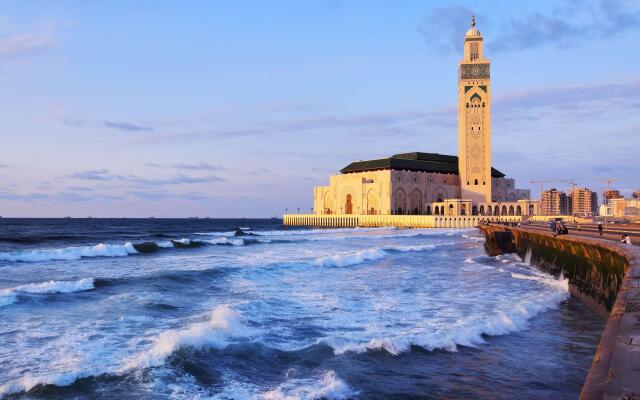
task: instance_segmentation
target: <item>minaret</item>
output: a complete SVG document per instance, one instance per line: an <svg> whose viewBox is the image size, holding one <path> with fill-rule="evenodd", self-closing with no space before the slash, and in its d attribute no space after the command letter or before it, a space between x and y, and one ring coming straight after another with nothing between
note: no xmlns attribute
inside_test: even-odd
<svg viewBox="0 0 640 400"><path fill-rule="evenodd" d="M459 76L458 93L459 97L458 112L459 138L459 170L461 189L461 198L471 200L475 203L491 201L491 160L490 95L490 61L483 57L483 39L480 31L475 28L475 18L472 16L471 27L466 33L464 43L464 56L459 65Z"/></svg>

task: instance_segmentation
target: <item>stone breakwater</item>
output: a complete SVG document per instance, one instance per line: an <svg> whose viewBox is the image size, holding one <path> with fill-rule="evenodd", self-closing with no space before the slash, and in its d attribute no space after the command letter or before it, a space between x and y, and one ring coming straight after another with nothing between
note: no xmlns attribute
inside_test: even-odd
<svg viewBox="0 0 640 400"><path fill-rule="evenodd" d="M640 248L609 241L580 237L565 236L553 237L550 233L495 225L486 227L481 227L486 236L485 248L490 255L506 253L517 253L526 261L556 275L563 275L569 282L571 293L608 320L581 393L580 399L640 399Z"/></svg>

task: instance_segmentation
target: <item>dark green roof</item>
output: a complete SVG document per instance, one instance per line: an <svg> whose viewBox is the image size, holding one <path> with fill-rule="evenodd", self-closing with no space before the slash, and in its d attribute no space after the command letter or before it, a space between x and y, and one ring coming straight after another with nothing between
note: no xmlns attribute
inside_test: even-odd
<svg viewBox="0 0 640 400"><path fill-rule="evenodd" d="M348 173L387 169L445 173L458 174L458 156L445 155L434 153L428 153L414 152L408 153L397 154L387 158L354 162L343 168L340 172L344 174ZM502 178L506 175L492 167L492 177Z"/></svg>

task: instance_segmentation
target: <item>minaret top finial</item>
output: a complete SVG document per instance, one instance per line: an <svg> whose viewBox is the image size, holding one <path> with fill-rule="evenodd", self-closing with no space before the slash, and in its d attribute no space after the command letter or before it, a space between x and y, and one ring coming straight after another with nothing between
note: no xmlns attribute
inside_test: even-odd
<svg viewBox="0 0 640 400"><path fill-rule="evenodd" d="M472 16L471 25L473 27L475 27L475 18L476 17Z"/></svg>

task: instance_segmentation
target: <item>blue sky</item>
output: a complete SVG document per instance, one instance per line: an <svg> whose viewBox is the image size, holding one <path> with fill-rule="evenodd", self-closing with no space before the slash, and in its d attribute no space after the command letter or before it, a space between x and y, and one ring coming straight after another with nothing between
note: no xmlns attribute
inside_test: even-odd
<svg viewBox="0 0 640 400"><path fill-rule="evenodd" d="M328 176L354 160L388 156L400 152L419 151L455 154L457 150L457 64L461 57L463 37L473 13L485 39L485 55L492 59L492 132L494 166L537 194L540 186L528 182L534 179L576 179L580 185L603 190L598 178L617 178L615 186L627 193L640 187L638 164L640 145L640 1L580 0L525 2L487 1L460 2L442 1L120 1L1 1L0 6L0 216L271 217L299 207L307 212L312 205L312 186L328 183Z"/></svg>

